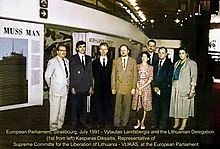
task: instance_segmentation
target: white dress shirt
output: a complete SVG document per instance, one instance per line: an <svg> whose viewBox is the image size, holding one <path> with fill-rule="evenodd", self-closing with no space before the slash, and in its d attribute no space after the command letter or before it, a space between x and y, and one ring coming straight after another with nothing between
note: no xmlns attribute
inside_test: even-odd
<svg viewBox="0 0 220 149"><path fill-rule="evenodd" d="M83 57L84 65L85 67L85 54L78 53L82 64L82 59Z"/></svg>
<svg viewBox="0 0 220 149"><path fill-rule="evenodd" d="M103 67L103 58L105 61L105 67L107 64L107 60L108 60L106 56L104 57L105 56L100 56L100 62Z"/></svg>
<svg viewBox="0 0 220 149"><path fill-rule="evenodd" d="M123 70L125 70L127 65L128 57L127 55L126 57L122 57L122 62Z"/></svg>

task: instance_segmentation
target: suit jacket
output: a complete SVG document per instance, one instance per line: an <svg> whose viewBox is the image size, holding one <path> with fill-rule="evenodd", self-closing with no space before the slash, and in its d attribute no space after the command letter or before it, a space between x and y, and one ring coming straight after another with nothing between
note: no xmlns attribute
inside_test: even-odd
<svg viewBox="0 0 220 149"><path fill-rule="evenodd" d="M62 59L58 56L55 57L49 60L47 68L45 72L45 79L50 89L49 90L49 94L57 96L61 96L66 94L68 93L69 79L69 73L70 75L69 68L69 60L66 58L64 58L68 73L68 78L66 78L66 73L64 64Z"/></svg>
<svg viewBox="0 0 220 149"><path fill-rule="evenodd" d="M180 70L179 78L178 82L179 84L179 88L178 93L179 91L180 96L188 96L186 95L190 92L191 86L191 85L195 85L196 87L197 81L197 77L198 73L197 70L197 66L196 62L190 59L187 59L184 63ZM180 64L181 60L180 60L175 63L174 70L176 69L179 64Z"/></svg>
<svg viewBox="0 0 220 149"><path fill-rule="evenodd" d="M152 66L156 64L154 63L157 63L159 60L158 55L159 54L154 52L153 54L153 58L151 66L152 64Z"/></svg>
<svg viewBox="0 0 220 149"><path fill-rule="evenodd" d="M94 86L93 85L92 65L92 60L90 56L86 55L85 56L85 64L86 62L85 69L83 66L81 62L80 58L78 54L74 54L70 59L70 88L75 88L76 92L88 92L90 87Z"/></svg>
<svg viewBox="0 0 220 149"><path fill-rule="evenodd" d="M94 92L96 93L100 91L100 90L105 91L107 91L105 92L111 94L111 80L112 64L112 60L110 60L109 57L107 63L105 67L103 67L100 61L100 58L95 59L92 63L92 67L94 80L95 84L94 85Z"/></svg>
<svg viewBox="0 0 220 149"><path fill-rule="evenodd" d="M111 84L112 86L112 90L116 90L116 93L119 94L129 94L131 91L131 89L136 89L137 81L137 65L136 60L130 57L128 57L127 65L125 70L123 70L122 61L122 57L118 58L113 61L112 75L112 79Z"/></svg>
<svg viewBox="0 0 220 149"><path fill-rule="evenodd" d="M152 82L152 87L159 87L159 88L161 91L166 90L170 90L171 88L173 72L173 64L169 58L166 58L166 59L163 64L158 74L157 75L158 69L159 60L156 61L158 62L154 62L154 80Z"/></svg>

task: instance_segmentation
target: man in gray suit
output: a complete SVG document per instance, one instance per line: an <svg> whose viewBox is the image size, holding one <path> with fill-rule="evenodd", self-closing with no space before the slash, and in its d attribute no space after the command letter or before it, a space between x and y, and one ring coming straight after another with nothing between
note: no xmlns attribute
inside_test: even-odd
<svg viewBox="0 0 220 149"><path fill-rule="evenodd" d="M135 90L137 83L137 67L136 60L128 56L129 52L129 50L128 46L123 44L119 47L121 56L113 61L112 76L111 84L112 86L112 94L116 94L115 112L114 117L114 126L117 127L126 127L129 119L131 106L131 96L135 94Z"/></svg>
<svg viewBox="0 0 220 149"><path fill-rule="evenodd" d="M48 85L49 89L49 95L50 111L50 115L49 126L50 130L55 131L53 130L61 129L64 122L65 113L66 109L67 96L68 92L69 80L69 62L67 58L65 58L66 54L66 48L65 46L61 44L57 46L57 56L49 60L47 68L45 74L45 79Z"/></svg>

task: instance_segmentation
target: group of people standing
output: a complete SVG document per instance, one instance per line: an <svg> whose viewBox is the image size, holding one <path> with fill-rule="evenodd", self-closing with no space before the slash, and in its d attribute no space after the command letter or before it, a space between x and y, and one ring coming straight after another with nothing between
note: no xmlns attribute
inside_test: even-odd
<svg viewBox="0 0 220 149"><path fill-rule="evenodd" d="M101 43L99 49L100 57L92 61L91 57L85 54L87 44L83 41L77 41L76 46L77 54L73 55L69 61L66 57L66 47L61 44L57 46L57 56L49 60L45 75L45 79L50 89L49 93L50 111L50 119L49 124L50 130L56 130L61 129L64 122L68 92L71 103L71 129L76 129L81 125L86 128L90 128L87 116L87 96L91 96L94 101L95 121L96 128L108 128L113 125L116 128L127 127L131 116L131 112L135 112L136 123L133 129L145 129L145 122L148 116L153 128L162 129L167 129L168 117L174 117L174 129L184 130L189 116L194 116L194 103L195 89L197 78L197 66L195 62L188 58L188 51L182 47L179 51L179 55L180 59L174 65L168 57L167 47L160 47L155 54L156 46L155 40L149 40L146 47L145 46L136 59L129 56L130 50L127 45L123 44L119 47L120 57L113 60L107 57L108 47L108 43ZM180 118L182 121L179 129Z"/></svg>

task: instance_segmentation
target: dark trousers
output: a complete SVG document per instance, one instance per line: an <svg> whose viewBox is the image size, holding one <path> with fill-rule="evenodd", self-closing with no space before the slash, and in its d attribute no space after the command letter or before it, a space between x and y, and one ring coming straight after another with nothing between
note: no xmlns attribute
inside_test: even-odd
<svg viewBox="0 0 220 149"><path fill-rule="evenodd" d="M154 94L154 107L153 105L154 111L153 109L154 115L154 122L158 127L160 129L165 129L167 128L169 112L170 100L170 96L169 91L164 91L162 92L166 94L162 94L160 95Z"/></svg>
<svg viewBox="0 0 220 149"><path fill-rule="evenodd" d="M104 90L98 92L95 92L94 96L95 116L95 118L96 124L100 126L109 126L113 124L113 114L114 108L113 110L114 104L113 99L111 95L111 93L106 93L106 91Z"/></svg>
<svg viewBox="0 0 220 149"><path fill-rule="evenodd" d="M87 124L87 94L89 93L85 92L81 92L83 93L78 93L74 95L71 92L70 99L72 104L71 115L71 128L74 129L77 127L75 126L82 124L80 125L86 126Z"/></svg>

